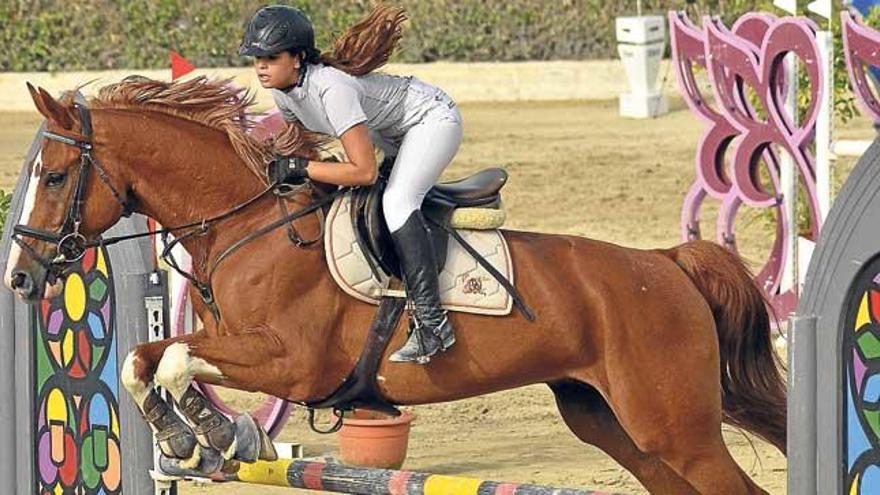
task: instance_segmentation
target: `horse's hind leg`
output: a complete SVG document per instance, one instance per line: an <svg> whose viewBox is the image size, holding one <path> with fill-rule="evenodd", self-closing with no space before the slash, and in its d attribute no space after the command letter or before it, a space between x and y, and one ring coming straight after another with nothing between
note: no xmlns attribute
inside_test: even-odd
<svg viewBox="0 0 880 495"><path fill-rule="evenodd" d="M616 371L608 374L603 392L622 427L640 450L658 457L699 492L704 494L733 495L764 493L737 464L726 447L722 435L721 385L714 329L708 325L687 324L681 322L675 327L688 328L687 332L671 333L661 338L652 339L650 347L634 345L619 347L605 356L607 369Z"/></svg>
<svg viewBox="0 0 880 495"><path fill-rule="evenodd" d="M580 382L568 381L549 384L555 396L558 408L567 426L580 440L598 447L607 453L631 473L653 494L665 494L684 495L697 493L694 488L657 457L641 452L623 429L603 398L594 388Z"/></svg>

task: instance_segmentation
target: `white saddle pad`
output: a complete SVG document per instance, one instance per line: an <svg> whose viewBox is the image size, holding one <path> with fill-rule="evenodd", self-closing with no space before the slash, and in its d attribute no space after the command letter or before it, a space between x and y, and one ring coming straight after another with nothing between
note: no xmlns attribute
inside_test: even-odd
<svg viewBox="0 0 880 495"><path fill-rule="evenodd" d="M406 297L403 291L388 289L390 279L382 275L382 279L376 279L356 239L350 216L350 193L335 200L327 217L324 244L329 270L337 284L348 294L360 300L378 305L384 295ZM441 304L448 310L490 315L508 315L512 307L512 299L505 289L450 236L446 264L439 276ZM513 264L506 241L498 230L459 230L460 235L479 252L493 266L513 284Z"/></svg>

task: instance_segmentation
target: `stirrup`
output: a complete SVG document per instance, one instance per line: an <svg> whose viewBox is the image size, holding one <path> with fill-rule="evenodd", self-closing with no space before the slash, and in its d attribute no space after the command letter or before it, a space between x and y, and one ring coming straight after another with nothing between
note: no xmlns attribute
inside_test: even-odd
<svg viewBox="0 0 880 495"><path fill-rule="evenodd" d="M444 352L453 346L456 341L454 329L448 319L448 315L444 315L444 317L440 324L436 327L431 329L432 333L441 341L441 352Z"/></svg>
<svg viewBox="0 0 880 495"><path fill-rule="evenodd" d="M432 356L443 350L442 344L442 340L431 331L422 326L412 327L407 340L403 346L392 354L388 359L392 362L412 362L418 364L425 364L429 363ZM429 348L426 340L432 342Z"/></svg>
<svg viewBox="0 0 880 495"><path fill-rule="evenodd" d="M429 327L423 324L414 315L411 323L409 336L404 346L393 353L388 359L393 362L414 362L418 364L427 364L435 354L446 351L454 345L456 341L454 329L449 321L448 316L444 315L443 319L437 327Z"/></svg>
<svg viewBox="0 0 880 495"><path fill-rule="evenodd" d="M441 321L435 326L426 325L413 314L413 318L417 327L425 328L438 339L441 341L441 347L440 351L443 352L452 347L456 341L454 328L450 322L446 311L441 309L443 316Z"/></svg>

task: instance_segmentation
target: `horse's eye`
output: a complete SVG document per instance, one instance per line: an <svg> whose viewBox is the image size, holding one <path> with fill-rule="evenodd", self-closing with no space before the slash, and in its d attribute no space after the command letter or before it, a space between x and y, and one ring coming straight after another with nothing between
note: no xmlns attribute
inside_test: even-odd
<svg viewBox="0 0 880 495"><path fill-rule="evenodd" d="M60 187L64 184L67 175L64 173L60 173L54 172L48 174L46 180L46 186L52 188Z"/></svg>

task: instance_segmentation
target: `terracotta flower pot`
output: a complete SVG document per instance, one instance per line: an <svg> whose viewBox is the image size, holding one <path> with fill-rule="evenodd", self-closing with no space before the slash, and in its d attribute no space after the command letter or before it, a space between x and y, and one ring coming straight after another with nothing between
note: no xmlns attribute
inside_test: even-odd
<svg viewBox="0 0 880 495"><path fill-rule="evenodd" d="M344 464L359 466L392 469L396 469L401 467L406 457L410 425L415 416L411 412L403 411L399 417L393 417L377 412L362 410L356 410L355 412L346 414L343 419L343 427L336 433L339 441L340 459Z"/></svg>

